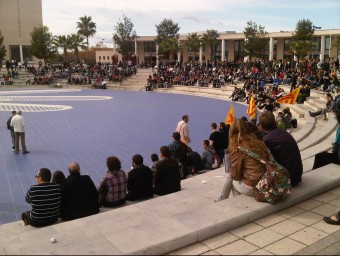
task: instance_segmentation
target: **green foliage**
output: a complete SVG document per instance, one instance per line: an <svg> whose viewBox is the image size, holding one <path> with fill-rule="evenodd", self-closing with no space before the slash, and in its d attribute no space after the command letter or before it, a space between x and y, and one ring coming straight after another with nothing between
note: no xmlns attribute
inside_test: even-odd
<svg viewBox="0 0 340 256"><path fill-rule="evenodd" d="M218 39L217 38L221 35L219 35L217 30L209 29L204 34L203 32L202 38L202 42L207 45L210 45L212 52L212 56L214 60L216 57L216 49L218 41Z"/></svg>
<svg viewBox="0 0 340 256"><path fill-rule="evenodd" d="M201 45L201 39L199 35L195 32L196 33L189 33L187 37L187 41L185 42L185 46L187 47L189 51L194 52L198 52Z"/></svg>
<svg viewBox="0 0 340 256"><path fill-rule="evenodd" d="M290 49L294 52L298 59L303 58L310 52L314 49L313 48L314 26L310 20L301 19L303 20L299 20L296 26L295 32L293 33L292 40L290 45Z"/></svg>
<svg viewBox="0 0 340 256"><path fill-rule="evenodd" d="M136 33L133 29L134 25L129 18L124 15L123 16L123 20L122 22L119 18L119 21L115 27L114 27L116 32L113 34L113 38L118 47L117 51L125 57L129 56L133 51L134 53L134 41L136 37Z"/></svg>
<svg viewBox="0 0 340 256"><path fill-rule="evenodd" d="M6 54L6 50L4 45L3 44L4 38L0 30L0 65L2 65L2 61L4 58Z"/></svg>
<svg viewBox="0 0 340 256"><path fill-rule="evenodd" d="M257 25L256 23L252 21L248 21L246 26L243 32L246 40L245 39L244 46L245 54L251 58L253 57L258 58L264 58L269 45L267 37L269 33L265 31L265 27L261 25Z"/></svg>
<svg viewBox="0 0 340 256"><path fill-rule="evenodd" d="M91 16L86 16L86 15L84 16L79 18L80 20L77 24L78 34L85 36L87 40L87 49L89 49L89 43L88 38L96 33L96 23L93 22Z"/></svg>
<svg viewBox="0 0 340 256"><path fill-rule="evenodd" d="M30 51L32 55L39 59L44 59L44 60L52 58L56 53L55 48L53 44L53 38L52 33L49 32L49 28L46 26L41 26L41 25L38 27L34 27L32 32L30 33L31 37L30 43L31 43L30 47Z"/></svg>
<svg viewBox="0 0 340 256"><path fill-rule="evenodd" d="M168 54L170 60L172 60L174 56L174 53L179 51L180 49L180 45L178 44L179 32L180 28L178 25L178 23L174 23L171 19L165 19L167 18L163 19L159 25L154 25L156 26L157 36L155 40L159 44L160 50L161 53Z"/></svg>

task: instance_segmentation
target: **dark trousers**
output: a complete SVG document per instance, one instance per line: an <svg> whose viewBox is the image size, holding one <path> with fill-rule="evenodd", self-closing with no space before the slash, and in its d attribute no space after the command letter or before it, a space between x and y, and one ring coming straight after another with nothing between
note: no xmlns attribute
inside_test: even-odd
<svg viewBox="0 0 340 256"><path fill-rule="evenodd" d="M125 204L126 202L126 198L124 198L113 202L109 202L105 201L102 206L105 207L117 207Z"/></svg>
<svg viewBox="0 0 340 256"><path fill-rule="evenodd" d="M25 143L25 133L23 132L15 132L15 152L18 153L19 151L19 140L20 138L22 149L22 151L25 152L27 151Z"/></svg>
<svg viewBox="0 0 340 256"><path fill-rule="evenodd" d="M22 213L22 219L25 223L25 225L30 225L36 227L42 227L50 225L56 222L57 220L57 218L50 218L43 221L37 221L31 218L30 213L30 211L25 211L27 212Z"/></svg>
<svg viewBox="0 0 340 256"><path fill-rule="evenodd" d="M337 154L325 152L322 152L315 155L315 158L313 166L313 170L331 163L340 165L340 161L338 158Z"/></svg>

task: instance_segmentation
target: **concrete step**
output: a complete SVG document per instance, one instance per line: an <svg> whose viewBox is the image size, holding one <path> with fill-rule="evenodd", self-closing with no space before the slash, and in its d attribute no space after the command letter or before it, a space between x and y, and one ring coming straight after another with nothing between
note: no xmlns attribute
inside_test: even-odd
<svg viewBox="0 0 340 256"><path fill-rule="evenodd" d="M304 104L306 106L313 112L315 111L319 111L322 110L322 107L320 107L317 105L314 104L316 103L311 102L308 100L309 101L305 101Z"/></svg>

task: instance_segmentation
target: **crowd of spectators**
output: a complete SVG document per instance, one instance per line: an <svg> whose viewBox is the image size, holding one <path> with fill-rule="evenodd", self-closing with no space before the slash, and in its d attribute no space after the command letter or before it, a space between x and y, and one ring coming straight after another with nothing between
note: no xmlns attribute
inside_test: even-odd
<svg viewBox="0 0 340 256"><path fill-rule="evenodd" d="M327 92L340 93L340 84L337 77L337 70L339 70L339 58L335 61L332 59L323 61L312 59L298 61L290 60L275 60L271 61L267 60L247 61L218 61L216 62L208 61L200 63L194 62L189 62L182 64L177 63L174 65L160 65L147 80L147 90L152 90L152 88L169 88L174 85L208 87L219 88L230 85L237 85L231 97L233 101L245 101L249 103L250 96L253 95L258 106L263 105L266 99L274 102L286 93L279 85L286 85L291 86L291 91L297 87L300 87L300 93L297 100L298 103L303 103L310 94L311 89L321 90Z"/></svg>

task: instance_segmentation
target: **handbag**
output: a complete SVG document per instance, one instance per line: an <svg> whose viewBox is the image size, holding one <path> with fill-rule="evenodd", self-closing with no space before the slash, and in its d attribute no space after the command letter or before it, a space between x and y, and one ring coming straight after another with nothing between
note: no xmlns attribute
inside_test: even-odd
<svg viewBox="0 0 340 256"><path fill-rule="evenodd" d="M256 201L263 202L267 202L273 204L286 200L291 191L291 183L288 170L278 163L276 162L271 153L267 148L267 150L270 160L268 161L263 160L261 157L252 151L241 147L238 147L239 150L249 156L263 163L266 167L266 172L262 176L260 180L253 188L252 192L254 197Z"/></svg>

